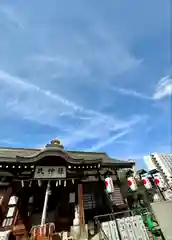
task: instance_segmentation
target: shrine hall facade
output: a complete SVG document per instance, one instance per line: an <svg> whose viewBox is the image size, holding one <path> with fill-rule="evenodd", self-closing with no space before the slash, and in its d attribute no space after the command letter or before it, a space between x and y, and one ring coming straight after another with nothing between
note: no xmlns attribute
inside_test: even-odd
<svg viewBox="0 0 172 240"><path fill-rule="evenodd" d="M125 168L132 168L134 164L133 162L111 159L106 153L94 152L66 151L58 140L53 140L42 149L6 148L0 148L0 231L5 231L10 230L17 236L29 231L33 225L38 225L53 221L55 225L56 231L60 231L72 225L76 214L76 206L78 206L80 218L79 219L81 225L86 223L96 215L105 214L112 211L118 211L128 207L120 191L120 182L118 176L118 170ZM107 176L111 177L113 181L114 189L113 193L108 195L105 189L104 181Z"/></svg>

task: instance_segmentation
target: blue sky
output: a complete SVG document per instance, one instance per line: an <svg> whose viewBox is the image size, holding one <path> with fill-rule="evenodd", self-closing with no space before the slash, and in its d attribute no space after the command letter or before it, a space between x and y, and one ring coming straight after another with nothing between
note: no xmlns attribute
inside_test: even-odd
<svg viewBox="0 0 172 240"><path fill-rule="evenodd" d="M0 133L0 145L12 147L42 147L53 138L59 138L67 149L98 151L106 151L110 156L122 159L135 158L139 167L143 166L143 155L153 152L172 152L172 131L171 127L172 119L171 111L172 107L171 103L172 85L170 58L170 1L157 0L131 1L76 0L60 1L55 0L47 1L40 0L20 1L5 1L0 3Z"/></svg>

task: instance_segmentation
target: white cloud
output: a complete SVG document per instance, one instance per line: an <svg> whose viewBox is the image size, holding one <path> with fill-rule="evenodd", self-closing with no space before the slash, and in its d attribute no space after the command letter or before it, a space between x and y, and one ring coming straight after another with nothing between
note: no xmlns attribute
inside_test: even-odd
<svg viewBox="0 0 172 240"><path fill-rule="evenodd" d="M140 93L136 91L131 89L127 89L114 87L113 86L112 90L116 91L122 94L122 95L131 96L138 98L143 99L151 100L152 98L142 93Z"/></svg>
<svg viewBox="0 0 172 240"><path fill-rule="evenodd" d="M116 106L112 106L116 98L115 93L110 91L111 83L117 80L118 76L139 67L142 61L139 56L134 54L140 40L151 33L151 36L156 33L160 26L166 27L164 19L168 14L160 14L161 7L156 14L157 16L149 27L145 27L152 17L152 12L146 13L146 19L143 9L147 9L147 5L138 3L138 10L133 15L132 11L128 11L128 7L134 7L112 1L108 4L89 4L82 1L68 3L70 6L54 1L50 4L43 1L28 1L27 5L19 3L0 4L0 19L3 32L0 47L0 68L9 72L0 71L0 118L6 114L23 119L28 119L40 124L44 124L63 130L53 134L63 139L64 145L74 145L78 146L80 142L85 141L93 143L92 150L102 148L114 141L125 141L125 135L132 131L135 125L143 121L144 116L129 116L124 119L118 118L117 112L122 115L127 113L119 105L116 113ZM153 92L148 96L130 89L117 89L121 94L147 100L154 101ZM101 111L105 108L109 115ZM41 143L45 140L40 139L36 144ZM135 106L130 104L133 113ZM20 139L23 130L21 125ZM123 17L126 12L131 14ZM11 134L5 138L10 139ZM18 136L13 134L15 140ZM160 97L154 99L160 99L163 95ZM48 132L47 138L50 136Z"/></svg>
<svg viewBox="0 0 172 240"><path fill-rule="evenodd" d="M112 91L113 90L123 95L135 97L140 99L151 100L161 100L161 99L171 95L172 93L172 78L170 76L166 76L161 79L160 80L157 84L155 91L152 96L149 96L145 94L141 93L131 89L120 88L116 87L112 87Z"/></svg>
<svg viewBox="0 0 172 240"><path fill-rule="evenodd" d="M22 44L22 50L15 57L12 54L14 49L6 48L7 55L12 56L10 59L15 59L19 56L20 61L7 63L6 69L12 69L13 74L20 73L29 77L25 79L1 70L0 73L0 102L5 103L0 109L3 114L10 113L18 116L22 119L29 119L41 124L46 124L63 130L61 137L65 145L76 144L86 140L95 140L98 144L92 147L97 149L107 145L126 134L130 131L130 127L142 121L145 117L135 116L131 116L124 120L118 118L113 112L109 115L101 112L103 103L110 104L107 97L109 89L105 93L104 86L109 86L116 76L136 68L141 64L142 60L136 58L125 41L122 41L116 32L114 25L109 25L107 18L102 17L102 13L98 11L96 16L90 5L90 9L83 7L78 11L75 7L66 14L61 14L61 10L57 10L51 14L46 10L41 11L38 17L35 13L35 9L32 5L28 8L4 7L1 9L8 23L11 23L20 28L25 28L27 22L27 35L25 31L18 31L17 38L18 45ZM21 14L17 9L23 9L22 14L25 17L21 19ZM95 89L94 96L88 93ZM98 107L93 108L93 100ZM12 35L7 39L14 39ZM9 45L13 47L12 40ZM56 19L55 25L52 19ZM28 45L28 35L30 40ZM46 19L45 23L42 19ZM16 40L15 33L14 38Z"/></svg>
<svg viewBox="0 0 172 240"><path fill-rule="evenodd" d="M15 8L11 8L11 7L7 5L3 5L3 7L1 4L0 8L0 12L3 13L7 20L16 26L22 29L24 29L25 25L24 27L23 20L19 15L20 14L13 9Z"/></svg>
<svg viewBox="0 0 172 240"><path fill-rule="evenodd" d="M172 95L172 78L170 76L166 76L161 79L160 80L157 85L156 88L155 93L153 95L153 99L158 100L159 100L167 96L168 96Z"/></svg>
<svg viewBox="0 0 172 240"><path fill-rule="evenodd" d="M48 73L50 78L55 79L63 80L65 78L70 79L78 77L89 77L90 73L90 69L83 62L82 58L79 57L77 58L70 56L70 54L66 56L62 54L58 54L55 56L50 55L46 54L35 54L29 58L30 62L29 62L35 69L35 66L42 71L46 70L46 74Z"/></svg>
<svg viewBox="0 0 172 240"><path fill-rule="evenodd" d="M38 86L34 84L28 82L18 77L13 76L6 72L0 70L0 82L3 86L3 84L7 84L7 86L12 88L14 91L14 95L16 92L20 95L21 92L25 92L29 94L34 94L35 99L33 100L40 100L35 98L39 95L41 101L44 98L50 99L52 101L54 100L66 106L67 107L69 107L74 110L83 111L82 107L80 107L77 105L57 94L54 94L47 90L44 90L42 89ZM28 96L31 97L31 96L32 95ZM31 106L34 107L34 105ZM14 105L13 106L14 108Z"/></svg>
<svg viewBox="0 0 172 240"><path fill-rule="evenodd" d="M142 116L133 116L129 119L123 120L114 116L110 116L100 112L94 111L90 109L86 109L64 97L61 96L57 93L53 93L47 89L41 89L38 85L32 84L23 79L19 78L1 70L0 73L0 103L4 102L5 104L1 106L1 113L10 112L23 118L32 120L42 124L47 124L51 126L57 127L63 130L63 134L61 137L65 145L75 145L86 140L94 140L99 141L97 146L93 146L93 150L107 145L128 133L131 127L140 122L145 118ZM111 136L115 131L116 133L112 138ZM74 118L75 122L73 125L73 118Z"/></svg>
<svg viewBox="0 0 172 240"><path fill-rule="evenodd" d="M116 136L118 140L118 138L124 136L124 131L126 135L131 129L131 127L145 120L147 118L144 116L132 116L132 118L124 120L114 117L98 113L100 114L96 116L93 115L86 123L85 126L77 129L76 130L74 134L75 138L72 137L74 136L66 137L64 140L66 145L67 145L72 142L74 144L75 144L85 139L86 135L88 139L93 140L99 141L99 146L105 146L116 140L115 137ZM93 148L93 149L98 147L95 146L91 147ZM115 134L113 133L116 132Z"/></svg>
<svg viewBox="0 0 172 240"><path fill-rule="evenodd" d="M122 130L118 133L114 135L113 136L108 138L103 141L103 140L98 142L98 143L92 146L89 150L90 151L96 151L103 147L104 147L112 143L116 140L124 136L132 130L128 128L127 130Z"/></svg>
<svg viewBox="0 0 172 240"><path fill-rule="evenodd" d="M146 116L135 116L131 119L129 120L124 122L122 121L118 123L116 122L114 122L113 131L117 131L117 133L116 134L112 134L112 136L107 137L109 138L102 139L90 149L89 150L95 151L110 144L120 138L121 138L126 135L133 130L132 126L133 127L140 122L148 120Z"/></svg>

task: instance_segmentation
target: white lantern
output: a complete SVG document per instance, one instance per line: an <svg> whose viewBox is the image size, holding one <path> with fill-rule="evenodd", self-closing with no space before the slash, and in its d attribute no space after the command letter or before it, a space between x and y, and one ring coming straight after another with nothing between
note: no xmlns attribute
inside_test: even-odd
<svg viewBox="0 0 172 240"><path fill-rule="evenodd" d="M111 177L106 177L105 180L106 191L109 193L110 193L114 192L114 188L113 181Z"/></svg>
<svg viewBox="0 0 172 240"><path fill-rule="evenodd" d="M160 189L162 189L166 187L166 184L163 178L159 172L153 175L155 184L157 184Z"/></svg>
<svg viewBox="0 0 172 240"><path fill-rule="evenodd" d="M137 185L134 177L129 177L127 178L128 184L129 186L132 191L136 191L138 188L138 186Z"/></svg>
<svg viewBox="0 0 172 240"><path fill-rule="evenodd" d="M146 189L151 189L152 187L152 185L148 177L144 176L143 178L142 176L143 183Z"/></svg>

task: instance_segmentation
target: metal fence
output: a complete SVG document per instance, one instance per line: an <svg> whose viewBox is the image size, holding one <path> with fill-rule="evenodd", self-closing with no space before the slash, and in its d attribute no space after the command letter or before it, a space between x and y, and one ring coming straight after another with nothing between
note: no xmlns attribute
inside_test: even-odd
<svg viewBox="0 0 172 240"><path fill-rule="evenodd" d="M95 221L99 229L100 237L101 240L124 240L122 239L129 240L144 240L155 239L153 240L159 239L164 240L160 229L152 213L147 210L148 209L141 209L129 210L116 213L112 213L104 215L100 215L95 217Z"/></svg>

